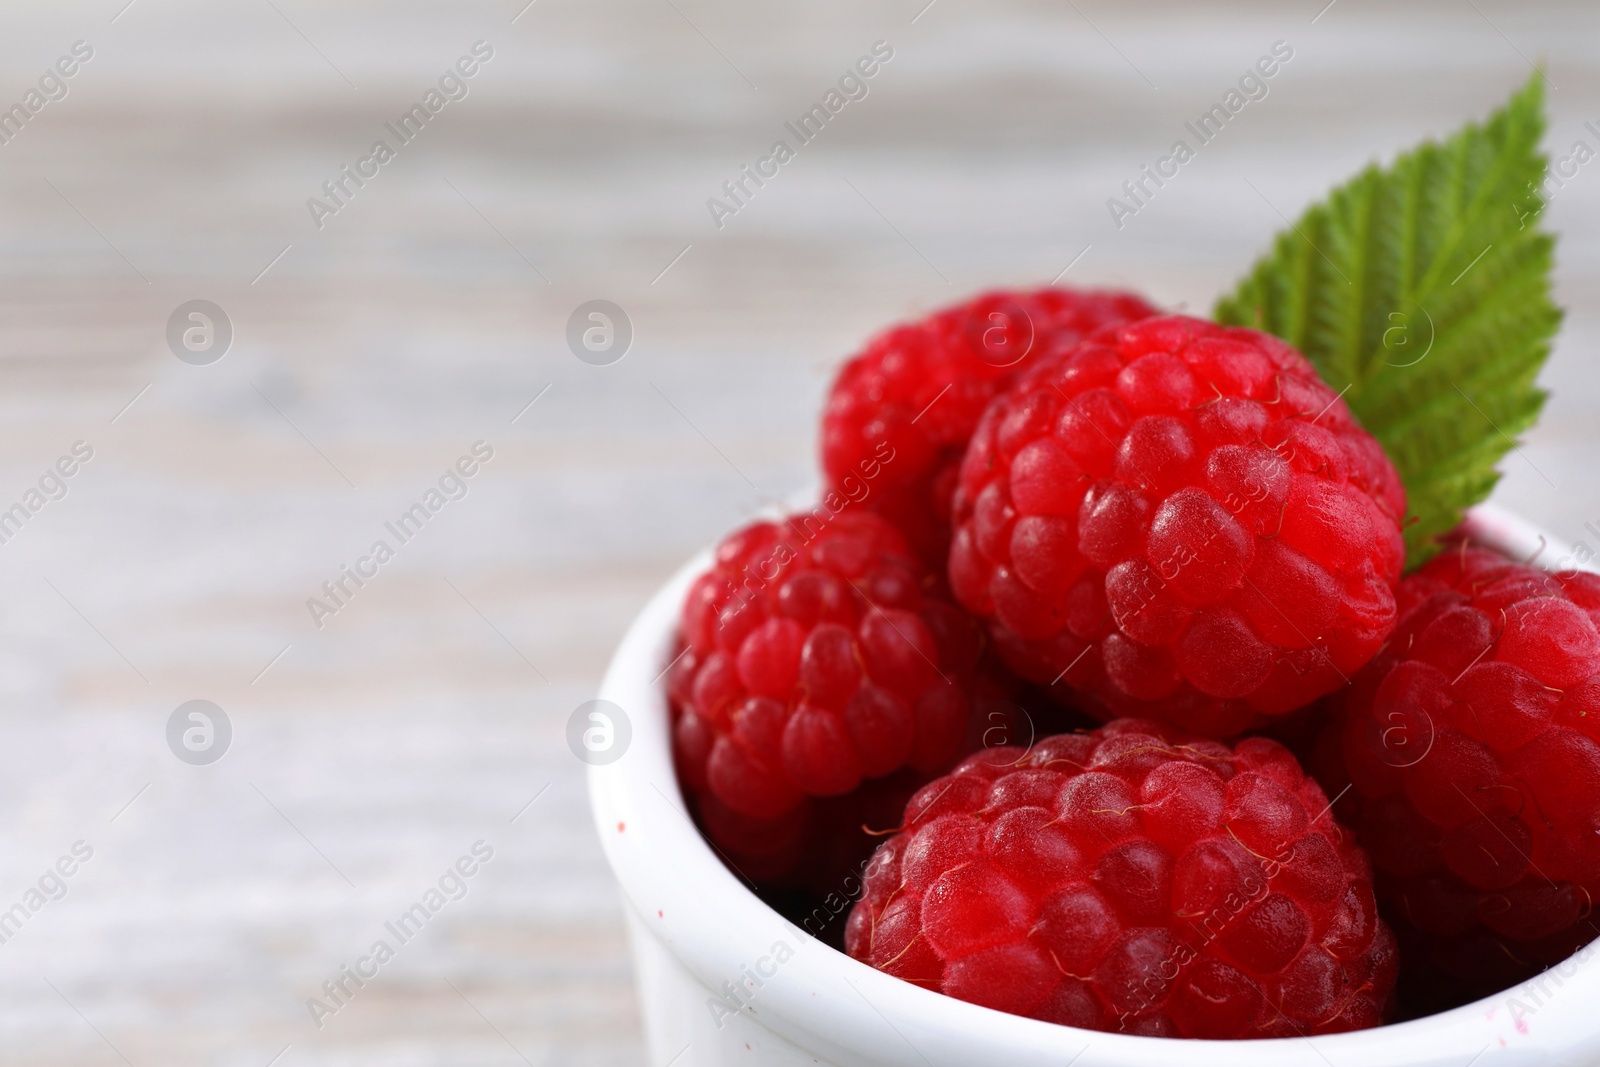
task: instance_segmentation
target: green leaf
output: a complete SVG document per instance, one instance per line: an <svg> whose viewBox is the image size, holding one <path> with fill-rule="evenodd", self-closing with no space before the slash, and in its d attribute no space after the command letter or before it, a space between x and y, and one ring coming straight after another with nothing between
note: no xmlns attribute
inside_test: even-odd
<svg viewBox="0 0 1600 1067"><path fill-rule="evenodd" d="M1546 159L1537 146L1544 129L1542 74L1537 74L1484 124L1469 124L1443 142L1425 142L1386 167L1370 166L1276 236L1272 249L1214 310L1219 323L1252 327L1277 335L1302 351L1334 389L1348 388L1344 398L1363 425L1381 441L1402 477L1410 510L1405 529L1408 567L1419 565L1438 550L1437 536L1457 525L1463 509L1486 498L1499 476L1495 465L1537 418L1546 394L1534 384L1561 316L1549 296L1554 240L1538 226Z"/></svg>

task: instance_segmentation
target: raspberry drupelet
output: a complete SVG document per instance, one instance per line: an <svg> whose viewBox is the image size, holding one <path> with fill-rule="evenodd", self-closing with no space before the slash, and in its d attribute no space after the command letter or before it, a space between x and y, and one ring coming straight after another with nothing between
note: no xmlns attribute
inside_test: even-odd
<svg viewBox="0 0 1600 1067"><path fill-rule="evenodd" d="M1165 724L1120 719L1094 732L1054 736L1029 749L994 749L969 757L951 774L926 785L910 800L901 831L880 847L868 869L864 896L851 913L845 936L850 955L898 977L991 1008L1078 1027L1166 1037L1237 1038L1305 1036L1368 1027L1384 1021L1398 965L1393 937L1377 916L1366 858L1334 821L1324 793L1280 744L1256 737L1231 748L1217 741L1187 739Z"/></svg>
<svg viewBox="0 0 1600 1067"><path fill-rule="evenodd" d="M1497 990L1564 958L1600 933L1592 914L1600 885L1600 576L1583 572L1551 574L1462 541L1404 580L1399 590L1400 623L1391 642L1348 688L1328 700L1336 714L1316 763L1329 790L1354 785L1340 810L1372 857L1380 891L1419 972L1452 981L1469 997Z"/></svg>
<svg viewBox="0 0 1600 1067"><path fill-rule="evenodd" d="M1037 366L991 404L971 439L956 494L948 578L958 600L988 622L996 647L1014 670L1034 682L1080 691L1099 704L1099 716L1134 715L1165 721L1210 737L1228 737L1301 707L1342 684L1374 655L1395 624L1394 590L1403 562L1404 489L1387 457L1305 359L1285 343L1261 333L1173 315L1102 330L1062 358Z"/></svg>
<svg viewBox="0 0 1600 1067"><path fill-rule="evenodd" d="M915 323L896 326L876 336L837 373L822 421L822 459L829 490L859 501L897 525L928 564L942 571L949 542L949 507L957 470L970 435L988 402L1024 369L1076 343L1098 327L1157 314L1157 309L1132 294L1047 288L1035 291L991 291Z"/></svg>
<svg viewBox="0 0 1600 1067"><path fill-rule="evenodd" d="M942 583L927 573L889 522L865 510L844 511L824 521L803 512L783 522L758 522L737 531L716 547L713 566L692 584L681 615L682 654L670 672L675 757L685 792L703 799L708 830L722 825L775 842L776 828L800 821L805 798L844 796L862 784L905 768L931 775L959 757L969 730L970 684L982 645L978 627L941 592Z"/></svg>

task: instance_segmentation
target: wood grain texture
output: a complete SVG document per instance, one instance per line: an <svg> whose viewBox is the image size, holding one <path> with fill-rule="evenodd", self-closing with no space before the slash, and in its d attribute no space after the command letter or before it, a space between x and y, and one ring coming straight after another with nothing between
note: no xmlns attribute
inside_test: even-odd
<svg viewBox="0 0 1600 1067"><path fill-rule="evenodd" d="M1542 56L1554 83L1550 147L1564 151L1600 113L1596 10L1585 4L1336 3L1218 4L881 2L748 5L726 0L537 1L442 3L9 3L0 17L0 102L16 100L78 39L95 55L0 154L0 510L81 439L95 456L0 552L0 910L10 906L78 839L95 854L0 950L0 1063L278 1065L636 1064L643 1057L618 897L590 828L581 773L562 736L631 615L678 561L763 505L811 482L815 418L829 370L873 328L990 285L1046 282L1079 256L1066 281L1139 287L1169 306L1204 312L1281 224L1338 177L1494 106ZM1508 460L1499 499L1571 539L1600 514L1594 466L1600 164L1589 164L1555 198L1560 298L1570 314L1544 380L1555 393L1544 422ZM1296 50L1269 90L1119 231L1104 203L1279 39ZM480 838L495 858L320 1030L304 1004ZM718 230L705 204L880 39L895 55L835 120ZM480 439L494 460L320 630L305 604ZM318 229L305 205L479 39L495 53L455 100ZM227 358L206 368L179 363L162 336L171 310L193 297L220 303L237 330ZM193 697L220 703L236 730L230 753L208 768L180 764L163 737L171 710ZM637 336L621 363L588 367L565 348L568 313L597 296L627 309Z"/></svg>

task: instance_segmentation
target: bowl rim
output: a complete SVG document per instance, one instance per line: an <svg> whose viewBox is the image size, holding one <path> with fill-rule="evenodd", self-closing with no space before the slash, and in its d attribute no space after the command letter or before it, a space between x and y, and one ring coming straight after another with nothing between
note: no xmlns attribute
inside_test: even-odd
<svg viewBox="0 0 1600 1067"><path fill-rule="evenodd" d="M611 661L598 695L623 709L632 730L629 748L613 763L588 768L591 807L603 849L639 925L709 990L737 988L755 966L767 980L724 1003L723 1012L743 1014L809 1052L836 1062L930 1067L930 1049L944 1062L984 1061L1003 1055L1017 1065L1077 1063L1078 1067L1132 1067L1157 1061L1190 1067L1409 1067L1475 1064L1492 1046L1540 1058L1600 1047L1600 1029L1586 1005L1600 999L1600 964L1592 944L1534 979L1476 1002L1422 1018L1349 1033L1280 1039L1208 1040L1148 1037L1081 1029L1025 1018L951 998L880 972L824 944L771 909L724 865L688 816L673 768L664 687L678 613L689 583L710 563L709 547L681 566L636 616ZM1510 512L1482 504L1469 512L1465 526L1474 539L1542 565L1572 558L1565 545ZM848 905L832 919L845 921Z"/></svg>

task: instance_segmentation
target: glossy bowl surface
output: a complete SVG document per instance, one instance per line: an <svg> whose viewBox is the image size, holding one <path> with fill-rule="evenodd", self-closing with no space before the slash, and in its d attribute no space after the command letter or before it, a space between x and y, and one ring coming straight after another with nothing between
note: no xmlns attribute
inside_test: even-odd
<svg viewBox="0 0 1600 1067"><path fill-rule="evenodd" d="M677 615L688 584L708 564L709 550L688 562L658 591L636 618L611 661L599 697L621 707L631 723L631 742L619 760L589 769L591 804L603 847L623 892L650 1057L654 1067L708 1067L729 1064L794 1067L938 1067L1002 1063L1010 1067L1467 1067L1600 1063L1600 962L1592 945L1535 980L1479 1002L1419 1020L1353 1033L1312 1038L1240 1042L1160 1039L1081 1030L1018 1017L949 998L880 973L817 941L770 909L725 867L689 819L672 769L667 708L661 678L672 652ZM1567 550L1524 521L1495 508L1481 507L1468 520L1475 537L1514 556L1554 564Z"/></svg>

